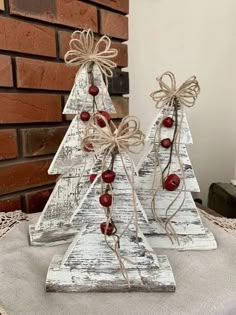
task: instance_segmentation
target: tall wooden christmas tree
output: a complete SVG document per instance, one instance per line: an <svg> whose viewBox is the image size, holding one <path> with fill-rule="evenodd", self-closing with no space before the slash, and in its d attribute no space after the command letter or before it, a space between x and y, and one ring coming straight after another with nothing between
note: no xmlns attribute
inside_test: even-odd
<svg viewBox="0 0 236 315"><path fill-rule="evenodd" d="M178 88L176 86L175 78L172 73L168 72L163 74L159 81L160 89L151 95L160 110L157 115L147 134L147 141L149 144L149 149L138 165L139 175L137 182L138 187L137 192L140 200L148 216L149 224L142 226L142 230L147 237L154 248L176 248L182 250L209 250L217 247L214 237L203 225L197 208L192 197L191 192L199 192L200 190L187 152L186 145L192 144L192 138L184 109L185 106L189 107L193 106L200 91L198 83L195 77L191 78ZM166 81L170 79L170 84Z"/></svg>
<svg viewBox="0 0 236 315"><path fill-rule="evenodd" d="M115 113L115 109L107 89L107 77L112 77L112 69L117 66L111 59L117 55L117 50L110 47L112 42L106 35L96 42L92 31L87 31L75 31L70 42L70 49L65 56L65 61L67 65L76 66L80 68L76 76L75 82L67 101L64 109L63 114L75 114L66 134L48 170L49 174L61 174L51 195L36 225L30 227L30 239L32 245L53 245L71 241L77 231L70 223L72 215L79 204L81 198L86 192L90 185L89 174L95 159L92 148L88 147L85 151L81 147L81 141L87 124L91 117L95 112L99 112L107 116L110 113Z"/></svg>
<svg viewBox="0 0 236 315"><path fill-rule="evenodd" d="M82 146L92 144L98 158L90 174L94 175L92 184L83 198L72 220L74 225L79 226L80 232L69 247L65 255L54 257L48 271L46 285L47 291L72 292L103 291L175 291L175 283L171 268L166 256L156 256L140 229L137 225L147 223L147 218L135 192L134 181L135 169L130 156L132 146L142 145L144 136L139 129L139 124L136 119L130 117L124 118L117 130L111 121L111 127L102 116L95 114L86 131ZM104 120L105 125L100 123Z"/></svg>

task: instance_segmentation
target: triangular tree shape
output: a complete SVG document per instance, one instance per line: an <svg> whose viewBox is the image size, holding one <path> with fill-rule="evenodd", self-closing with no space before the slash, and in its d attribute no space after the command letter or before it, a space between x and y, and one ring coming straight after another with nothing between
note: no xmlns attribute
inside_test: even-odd
<svg viewBox="0 0 236 315"><path fill-rule="evenodd" d="M75 291L79 292L90 291L101 291L105 290L114 291L130 290L153 291L171 291L175 290L175 284L172 272L166 256L156 256L140 230L136 230L133 217L134 208L133 195L133 191L127 176L132 168L132 162L123 154L116 154L114 161L113 169L116 175L114 182L112 184L112 222L114 222L116 230L115 234L108 236L103 235L100 230L100 224L107 220L103 207L99 202L99 197L101 194L101 188L102 182L101 171L97 176L84 198L74 217L73 221L82 226L78 235L68 249L64 257L60 257L56 256L51 263L47 277L46 286L48 291L59 291L68 292ZM145 222L145 214L136 195L136 204L138 215L138 223ZM118 237L119 239L119 251L115 250ZM105 170L111 163L109 158L106 162ZM97 165L104 164L98 161Z"/></svg>
<svg viewBox="0 0 236 315"><path fill-rule="evenodd" d="M173 151L169 170L169 174L177 174L182 182L181 173L179 158L183 168L186 188L181 185L174 191L169 191L163 188L162 177L162 171L168 163L170 155L170 148L161 147L160 140L168 138L172 140L174 133L174 128L167 128L161 125L167 111L169 116L174 117L174 110L164 108L158 114L147 135L147 139L150 147L146 154L141 160L138 166L139 174L139 178L137 178L137 194L148 216L149 221L149 225L144 225L141 227L145 235L151 239L152 246L157 247L172 248L176 248L184 250L191 249L200 249L202 241L202 249L212 249L216 248L216 243L212 234L206 231L203 225L194 201L190 192L199 192L200 190L185 145L193 143L191 134L185 113L178 109L178 121L182 120L180 134L177 140L179 160L175 151ZM172 244L165 231L165 222L171 217L171 224L177 234L178 242L176 241ZM186 243L186 234L192 241ZM159 238L161 238L161 242L159 244ZM200 242L196 237L199 236ZM154 218L156 213L158 217ZM193 242L196 246L194 248Z"/></svg>
<svg viewBox="0 0 236 315"><path fill-rule="evenodd" d="M89 82L88 69L89 66L81 67L76 77L74 85L70 94L68 98L64 109L63 114L76 114L83 111L90 111L94 104L93 96L88 93L89 87L91 83ZM95 64L94 64L92 72L94 80L94 84L99 88L99 94L95 97L96 105L97 110L104 110L110 113L115 113L116 111L114 107L106 86L104 82L102 73L99 67Z"/></svg>

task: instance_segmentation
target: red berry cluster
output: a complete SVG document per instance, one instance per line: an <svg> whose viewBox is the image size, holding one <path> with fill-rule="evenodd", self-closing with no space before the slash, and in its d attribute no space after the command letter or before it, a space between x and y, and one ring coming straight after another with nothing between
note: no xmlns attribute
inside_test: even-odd
<svg viewBox="0 0 236 315"><path fill-rule="evenodd" d="M100 204L104 207L108 208L108 212L109 210L109 208L112 204L112 195L107 192L106 192L100 196L99 199ZM112 170L107 170L102 173L102 178L105 183L110 184L114 182L116 175L116 173ZM111 221L107 226L107 224L106 222L102 222L100 226L102 234L111 235L113 234L115 228L113 223L112 225Z"/></svg>
<svg viewBox="0 0 236 315"><path fill-rule="evenodd" d="M169 191L173 191L177 189L180 183L180 179L178 175L174 174L169 174L165 180L164 183L164 188ZM174 120L170 117L163 118L162 125L167 128L172 128L174 124ZM170 138L164 138L166 139L162 139L160 143L162 147L166 148L167 149L171 147L172 146L172 142Z"/></svg>

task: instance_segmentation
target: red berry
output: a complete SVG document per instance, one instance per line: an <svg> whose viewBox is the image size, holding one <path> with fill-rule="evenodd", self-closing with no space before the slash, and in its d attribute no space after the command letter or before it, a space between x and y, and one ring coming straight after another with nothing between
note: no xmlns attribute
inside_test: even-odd
<svg viewBox="0 0 236 315"><path fill-rule="evenodd" d="M110 170L107 170L102 173L102 178L105 183L111 183L115 180L116 174L114 171Z"/></svg>
<svg viewBox="0 0 236 315"><path fill-rule="evenodd" d="M110 207L112 204L112 195L111 195L107 193L106 193L102 195L101 195L99 199L100 204L105 207Z"/></svg>
<svg viewBox="0 0 236 315"><path fill-rule="evenodd" d="M89 88L89 94L95 97L96 96L97 96L99 92L99 88L97 86L93 85L92 84Z"/></svg>
<svg viewBox="0 0 236 315"><path fill-rule="evenodd" d="M97 176L97 174L90 174L90 183L93 183Z"/></svg>
<svg viewBox="0 0 236 315"><path fill-rule="evenodd" d="M81 111L80 118L82 121L89 121L90 117L90 116L89 112L85 111L83 111L82 113Z"/></svg>
<svg viewBox="0 0 236 315"><path fill-rule="evenodd" d="M161 140L161 146L167 149L170 147L171 147L172 143L172 141L168 138L164 138L166 139Z"/></svg>
<svg viewBox="0 0 236 315"><path fill-rule="evenodd" d="M170 128L173 126L174 122L174 120L170 117L166 117L162 122L162 123L165 127Z"/></svg>
<svg viewBox="0 0 236 315"><path fill-rule="evenodd" d="M106 125L105 121L106 120L108 124L109 122L111 119L111 118L108 112L104 111L99 111L98 113L104 117L105 118L105 120L103 119L100 117L95 118L97 119L97 124L102 128L106 126Z"/></svg>
<svg viewBox="0 0 236 315"><path fill-rule="evenodd" d="M100 224L100 226L102 234L105 234L109 236L112 235L114 228L114 227L110 222L107 227L107 223L105 222L104 222Z"/></svg>
<svg viewBox="0 0 236 315"><path fill-rule="evenodd" d="M180 179L178 175L174 174L170 174L166 179L164 183L164 185L165 189L169 191L173 191L177 189L180 183Z"/></svg>
<svg viewBox="0 0 236 315"><path fill-rule="evenodd" d="M94 151L93 145L90 143L89 144L85 144L84 149L87 153L88 152Z"/></svg>

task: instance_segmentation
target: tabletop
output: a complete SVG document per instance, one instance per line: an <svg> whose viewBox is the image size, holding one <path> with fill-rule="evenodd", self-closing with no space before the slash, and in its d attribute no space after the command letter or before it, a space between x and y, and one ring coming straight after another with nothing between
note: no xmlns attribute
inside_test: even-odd
<svg viewBox="0 0 236 315"><path fill-rule="evenodd" d="M236 315L236 237L205 219L204 223L214 234L218 243L218 249L211 251L187 252L180 252L172 250L158 250L157 254L167 254L172 266L176 281L177 288L175 293L82 293L45 293L45 286L46 273L50 262L54 254L63 254L69 245L64 245L52 247L30 247L28 239L28 228L29 222L23 221L17 225L0 240L0 305L11 315L96 315L108 314L117 315L199 315ZM37 215L33 215L31 221L36 222Z"/></svg>

